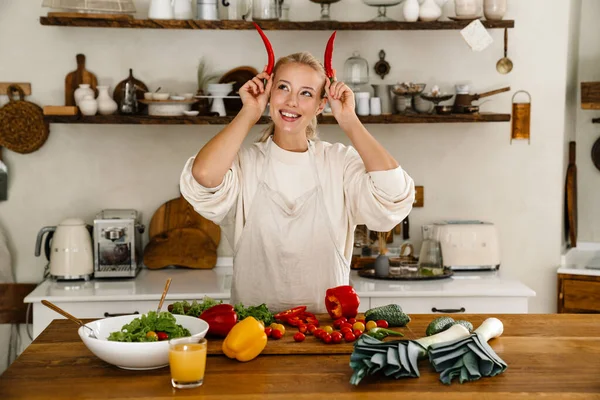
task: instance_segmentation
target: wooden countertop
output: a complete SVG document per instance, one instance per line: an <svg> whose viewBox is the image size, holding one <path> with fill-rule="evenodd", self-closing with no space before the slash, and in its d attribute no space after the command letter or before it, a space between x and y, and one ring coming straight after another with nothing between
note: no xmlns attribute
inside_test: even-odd
<svg viewBox="0 0 600 400"><path fill-rule="evenodd" d="M76 334L77 326L68 320L55 320L0 377L0 393L3 399L21 398L32 399L118 399L168 399L181 396L187 396L205 399L358 399L373 398L436 399L464 399L475 395L482 399L555 398L581 399L600 398L600 315L569 314L517 315L489 315L499 318L504 324L504 334L499 338L491 340L489 344L508 365L508 369L499 376L462 384L443 385L427 360L419 361L421 378L395 380L382 377L367 377L356 387L348 383L352 372L348 354L326 354L337 345L323 345L324 354L262 355L245 364L219 355L209 356L204 385L196 389L175 391L171 386L169 368L147 371L133 371L123 370L103 362L88 351ZM434 315L411 315L410 331L417 336L421 336ZM455 319L467 319L477 327L488 315L454 315ZM307 341L315 341L313 337L307 337ZM291 327L286 336L294 332Z"/></svg>

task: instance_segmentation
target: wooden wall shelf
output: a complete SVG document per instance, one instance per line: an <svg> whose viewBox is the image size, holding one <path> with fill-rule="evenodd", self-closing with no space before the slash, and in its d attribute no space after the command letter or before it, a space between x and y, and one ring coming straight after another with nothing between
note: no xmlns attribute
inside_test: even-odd
<svg viewBox="0 0 600 400"><path fill-rule="evenodd" d="M50 123L77 124L129 124L186 125L226 125L234 118L230 116L222 117L196 116L198 117L178 116L171 117L142 115L132 116L125 115L93 116L51 116L45 116L46 121ZM426 115L419 114L401 115L402 114L359 117L364 124L399 124L422 123L464 123L487 122L505 122L510 121L510 114L483 113L479 114ZM323 116L319 118L319 123L328 125L337 123L333 116ZM257 124L266 124L270 120L263 116Z"/></svg>
<svg viewBox="0 0 600 400"><path fill-rule="evenodd" d="M191 20L162 20L140 19L111 19L89 18L57 17L49 16L40 18L41 25L56 26L111 28L174 29L230 30L251 30L255 29L252 22L227 20L219 21ZM471 21L459 21L409 22L401 21L379 22L367 21L363 22L337 21L260 21L260 25L263 30L311 30L315 31L348 30L455 30L464 29ZM482 24L489 29L495 29L514 28L514 20L489 21L481 20Z"/></svg>
<svg viewBox="0 0 600 400"><path fill-rule="evenodd" d="M587 109L600 110L600 82L581 82L581 105L582 109Z"/></svg>

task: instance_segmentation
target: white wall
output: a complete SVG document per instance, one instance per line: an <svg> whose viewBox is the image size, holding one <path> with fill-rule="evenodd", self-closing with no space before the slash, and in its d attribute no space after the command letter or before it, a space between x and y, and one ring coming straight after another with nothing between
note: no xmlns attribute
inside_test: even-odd
<svg viewBox="0 0 600 400"><path fill-rule="evenodd" d="M600 210L598 206L598 200L600 196L600 173L593 164L591 157L591 150L594 143L600 136L600 124L592 124L592 119L600 116L600 111L581 110L580 101L581 91L579 82L600 82L600 25L597 18L600 14L600 2L593 0L583 0L582 6L580 30L581 34L579 52L578 82L577 91L578 100L577 107L577 132L576 136L577 146L578 198L578 241L600 241Z"/></svg>
<svg viewBox="0 0 600 400"><path fill-rule="evenodd" d="M392 70L385 82L417 81L451 92L456 82L468 82L476 93L511 85L513 91L488 98L481 111L510 112L512 92L523 89L532 94L531 146L524 142L509 143L510 123L470 124L372 125L367 128L388 148L419 185L425 186L425 208L411 212L411 235L420 246L420 225L441 219L460 218L490 220L499 226L504 274L520 279L538 293L530 304L531 312L555 312L556 273L561 247L565 106L569 28L571 1L559 1L548 7L546 0L510 1L507 18L516 20L516 28L509 30L509 55L516 66L509 76L496 73L495 64L502 55L503 30L490 31L496 43L482 53L472 53L457 31L338 31L333 64L339 71L355 49L374 66L380 49L385 49ZM40 282L45 261L34 257L35 236L41 227L56 224L70 216L80 216L89 222L103 208L133 208L142 212L145 224L159 205L178 194L177 183L183 163L220 129L216 126L136 126L52 125L49 140L39 151L25 156L4 150L4 157L10 169L9 201L0 203L0 224L8 231L18 282ZM65 75L75 69L75 54L85 53L88 69L96 74L100 83L113 86L126 77L129 68L150 87L174 91L192 91L195 87L195 69L200 57L207 57L217 70L223 72L240 65L264 66L266 57L262 43L253 31L199 31L69 28L40 26L38 16L47 12L39 7L39 2L0 0L0 81L31 81L34 94L28 99L42 105L62 105ZM267 32L278 56L305 49L320 56L330 32L271 31ZM377 11L358 0L345 0L332 6L333 18L361 20L375 16ZM309 20L319 18L319 5L310 2L291 0L291 19ZM335 126L321 127L323 140L348 142L346 136ZM581 64L593 80L591 63L599 57L590 53ZM218 248L220 256L232 254L226 242ZM400 19L400 7L393 7L388 15ZM136 1L142 15L148 2ZM445 15L453 15L452 2L446 5ZM584 1L587 8L598 8L594 1ZM585 19L593 19L591 10L583 13ZM592 35L583 35L584 47ZM379 83L381 78L373 74L372 82Z"/></svg>

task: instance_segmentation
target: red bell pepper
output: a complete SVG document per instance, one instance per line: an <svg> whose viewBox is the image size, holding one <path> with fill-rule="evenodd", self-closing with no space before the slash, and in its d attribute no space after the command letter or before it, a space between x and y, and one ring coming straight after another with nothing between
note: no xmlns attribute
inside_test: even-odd
<svg viewBox="0 0 600 400"><path fill-rule="evenodd" d="M290 318L296 317L298 315L302 313L306 310L307 306L300 306L275 314L274 317L275 319L283 322L287 322Z"/></svg>
<svg viewBox="0 0 600 400"><path fill-rule="evenodd" d="M319 322L314 314L309 312L303 311L295 316L287 319L286 323L292 326L296 326L312 324L319 327Z"/></svg>
<svg viewBox="0 0 600 400"><path fill-rule="evenodd" d="M346 285L328 289L326 292L325 302L326 308L331 318L336 319L343 317L350 318L355 318L358 313L358 309L360 302L359 297L352 286Z"/></svg>
<svg viewBox="0 0 600 400"><path fill-rule="evenodd" d="M234 307L228 304L218 304L204 311L199 318L207 322L209 326L208 334L217 336L226 337L230 330L234 327L237 322L238 317L236 312L234 311Z"/></svg>

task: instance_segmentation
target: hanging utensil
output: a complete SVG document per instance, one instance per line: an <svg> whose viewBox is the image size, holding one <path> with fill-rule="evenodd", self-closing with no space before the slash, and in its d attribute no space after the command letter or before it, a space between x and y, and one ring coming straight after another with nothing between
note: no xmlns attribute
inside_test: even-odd
<svg viewBox="0 0 600 400"><path fill-rule="evenodd" d="M567 169L565 187L565 234L569 243L569 247L573 248L577 246L577 178L576 155L576 142L572 141L569 144L569 163Z"/></svg>
<svg viewBox="0 0 600 400"><path fill-rule="evenodd" d="M160 313L163 303L170 286L172 278L168 278L158 306L157 310L157 314Z"/></svg>
<svg viewBox="0 0 600 400"><path fill-rule="evenodd" d="M511 72L513 68L513 63L507 56L508 36L508 32L507 28L505 28L504 35L504 57L500 59L497 63L496 68L499 73L503 74L507 74Z"/></svg>
<svg viewBox="0 0 600 400"><path fill-rule="evenodd" d="M49 308L62 315L68 319L87 329L91 332L89 336L89 337L93 338L98 339L93 329L84 324L83 322L52 303L46 300L42 300L41 303Z"/></svg>

